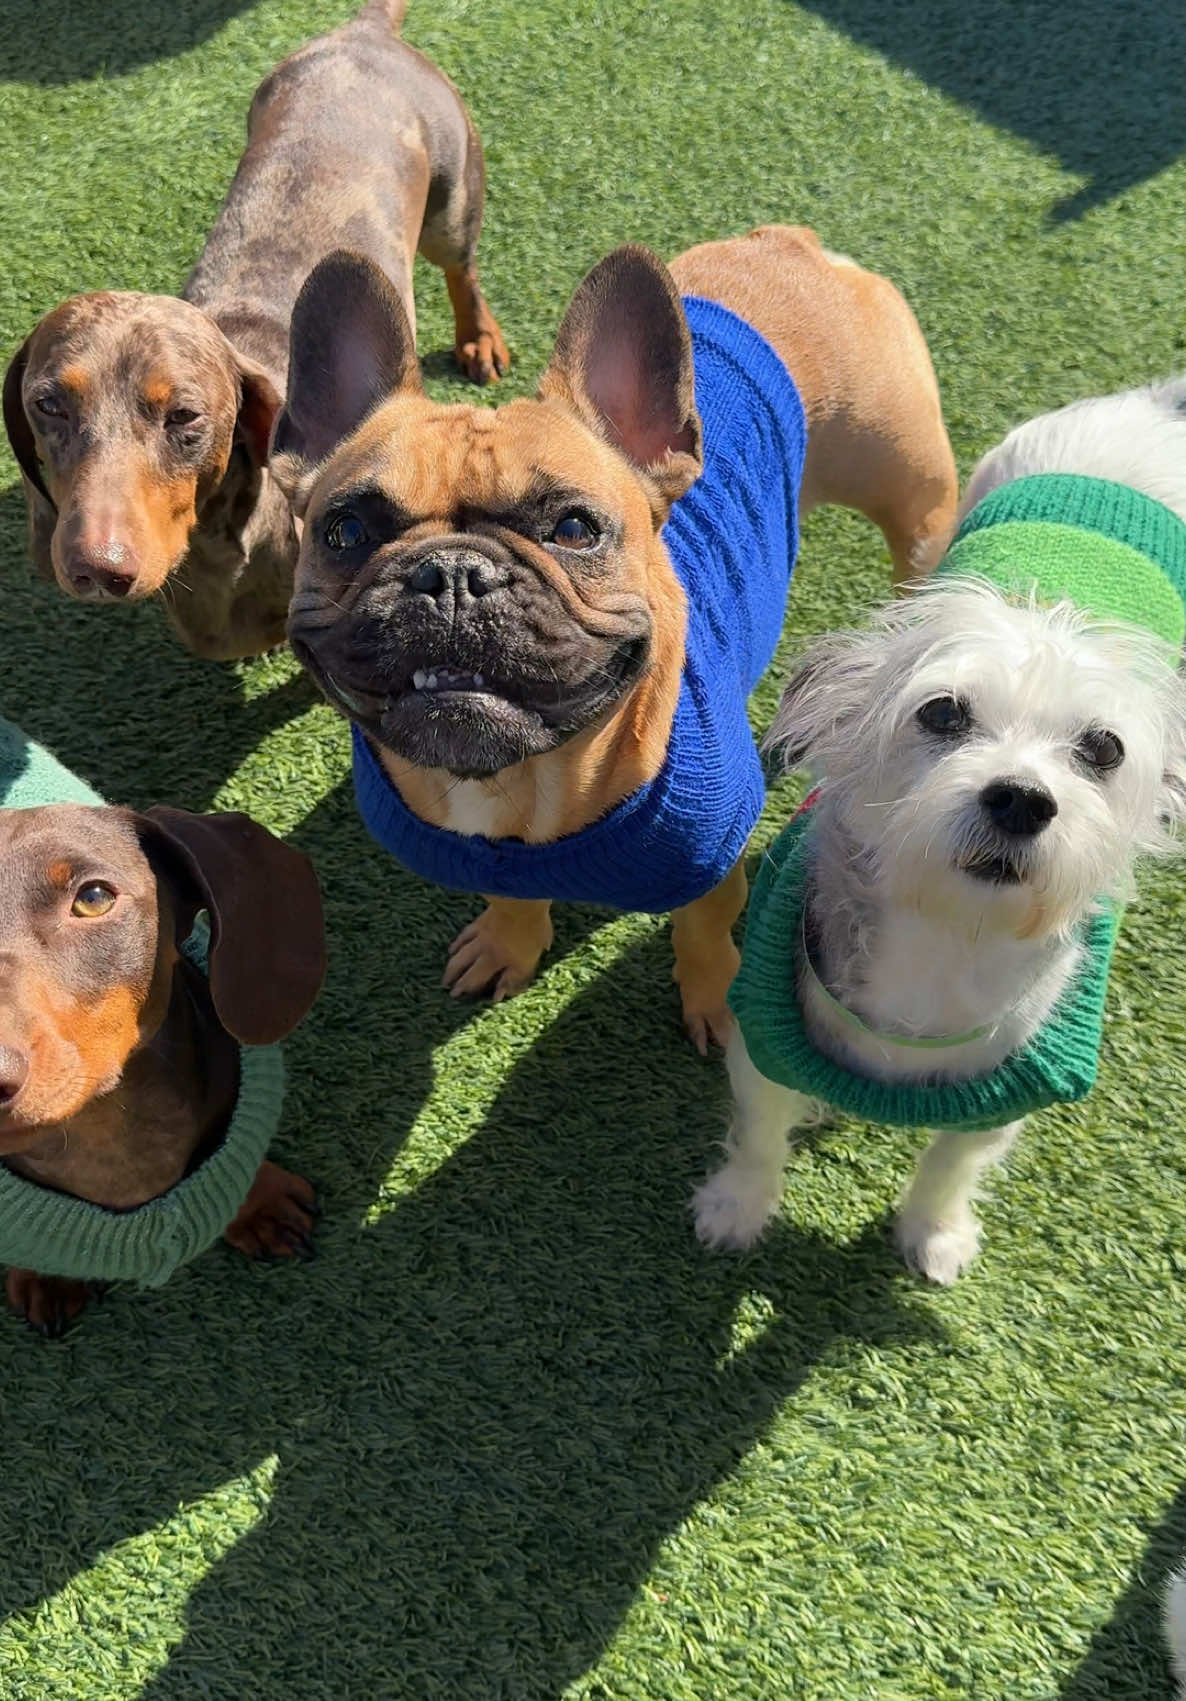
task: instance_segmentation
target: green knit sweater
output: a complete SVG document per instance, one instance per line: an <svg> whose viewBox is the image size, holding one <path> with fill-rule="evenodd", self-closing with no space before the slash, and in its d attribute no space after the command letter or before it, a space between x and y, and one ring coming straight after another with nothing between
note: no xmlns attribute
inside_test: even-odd
<svg viewBox="0 0 1186 1701"><path fill-rule="evenodd" d="M910 1127L970 1129L1000 1126L1053 1103L1079 1100L1091 1090L1096 1076L1108 973L1119 917L1112 907L1103 908L1084 929L1082 963L1053 1012L1030 1042L988 1073L961 1081L923 1080L883 1082L861 1074L819 1051L807 1033L798 987L810 855L810 808L797 813L763 860L750 898L741 968L728 997L754 1065L765 1077L863 1120ZM942 1052L918 1051L919 1068L941 1067Z"/></svg>
<svg viewBox="0 0 1186 1701"><path fill-rule="evenodd" d="M880 1082L857 1073L821 1053L807 1036L797 987L809 862L810 809L794 817L764 861L750 897L742 965L729 999L754 1065L768 1078L862 1119L905 1126L972 1129L1002 1125L1048 1105L1085 1097L1096 1080L1108 972L1119 923L1117 908L1102 900L1081 933L1082 963L1051 1015L1029 1042L988 1073L963 1081ZM1095 615L1141 625L1179 649L1186 637L1186 525L1165 506L1123 485L1078 475L1048 474L1017 480L993 492L968 514L938 572L945 577L976 574L1013 595L1042 602L1072 601Z"/></svg>
<svg viewBox="0 0 1186 1701"><path fill-rule="evenodd" d="M1035 594L1045 604L1068 599L1096 616L1141 625L1179 650L1186 638L1186 525L1165 505L1124 485L1086 476L1059 473L1025 477L998 488L968 513L936 574L946 577L976 574L1021 597Z"/></svg>
<svg viewBox="0 0 1186 1701"><path fill-rule="evenodd" d="M43 1187L0 1166L0 1261L51 1275L87 1280L130 1280L149 1287L163 1284L180 1266L211 1246L240 1209L278 1124L283 1094L283 1060L279 1046L240 1048L240 1081L235 1110L222 1142L198 1168L163 1195L128 1211L116 1211ZM105 800L11 723L0 719L0 807L27 808L57 801L101 807ZM187 958L205 970L210 935L203 916L183 948Z"/></svg>

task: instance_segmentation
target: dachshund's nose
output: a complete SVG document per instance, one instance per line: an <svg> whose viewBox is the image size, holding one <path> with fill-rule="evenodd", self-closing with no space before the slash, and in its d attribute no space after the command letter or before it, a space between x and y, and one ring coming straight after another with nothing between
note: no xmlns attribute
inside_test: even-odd
<svg viewBox="0 0 1186 1701"><path fill-rule="evenodd" d="M99 540L82 540L70 551L66 565L66 576L73 594L84 600L123 599L132 590L138 575L138 566L130 548L118 539L109 537Z"/></svg>
<svg viewBox="0 0 1186 1701"><path fill-rule="evenodd" d="M16 1047L0 1043L0 1108L10 1105L17 1097L27 1080L29 1069L28 1055Z"/></svg>

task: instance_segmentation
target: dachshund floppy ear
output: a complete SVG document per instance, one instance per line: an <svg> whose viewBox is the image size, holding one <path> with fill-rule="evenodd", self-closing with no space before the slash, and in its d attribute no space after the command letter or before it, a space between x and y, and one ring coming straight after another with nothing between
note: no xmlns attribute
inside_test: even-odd
<svg viewBox="0 0 1186 1701"><path fill-rule="evenodd" d="M13 357L6 372L3 388L3 417L9 442L21 472L28 518L29 549L39 575L50 579L54 577L51 553L51 546L58 515L42 476L34 436L25 411L22 396L22 384L32 337L29 337Z"/></svg>
<svg viewBox="0 0 1186 1701"><path fill-rule="evenodd" d="M325 973L324 921L318 882L308 858L241 813L201 815L159 806L133 818L151 856L155 851L182 898L211 914L211 940L208 976L214 1010L227 1031L245 1044L273 1044L295 1028L315 1000Z"/></svg>

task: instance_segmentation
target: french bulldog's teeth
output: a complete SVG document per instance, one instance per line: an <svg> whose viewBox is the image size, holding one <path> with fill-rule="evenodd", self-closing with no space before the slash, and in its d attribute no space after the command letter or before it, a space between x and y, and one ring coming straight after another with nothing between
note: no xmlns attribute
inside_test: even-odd
<svg viewBox="0 0 1186 1701"><path fill-rule="evenodd" d="M415 689L419 690L424 688L426 677L425 671L419 669L414 672L413 679L413 685Z"/></svg>
<svg viewBox="0 0 1186 1701"><path fill-rule="evenodd" d="M437 675L433 673L428 675L425 681L426 688L434 691L437 687Z"/></svg>

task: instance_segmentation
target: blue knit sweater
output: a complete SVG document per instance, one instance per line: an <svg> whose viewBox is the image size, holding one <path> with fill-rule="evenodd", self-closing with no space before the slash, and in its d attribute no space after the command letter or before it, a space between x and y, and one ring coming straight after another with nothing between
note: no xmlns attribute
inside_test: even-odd
<svg viewBox="0 0 1186 1701"><path fill-rule="evenodd" d="M746 713L746 699L772 658L781 630L797 545L797 504L806 444L806 425L801 401L781 358L751 326L715 303L689 296L684 303L693 341L696 403L704 424L704 472L671 511L662 536L688 601L687 656L666 760L658 776L594 824L545 845L462 835L426 824L405 806L365 738L354 729L354 773L358 807L372 835L406 867L438 885L495 896L597 903L628 911L667 912L697 899L719 884L743 851L765 801L763 774Z"/></svg>

